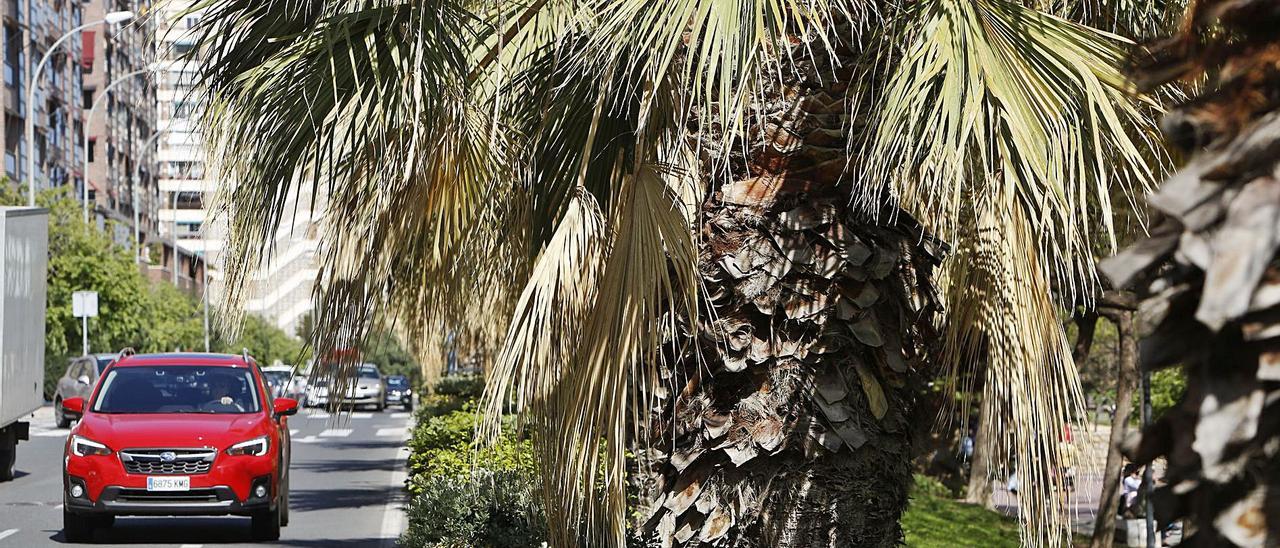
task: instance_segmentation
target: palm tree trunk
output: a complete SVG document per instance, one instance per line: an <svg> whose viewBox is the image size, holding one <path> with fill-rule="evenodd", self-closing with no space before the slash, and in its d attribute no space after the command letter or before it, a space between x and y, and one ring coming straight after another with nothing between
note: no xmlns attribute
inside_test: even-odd
<svg viewBox="0 0 1280 548"><path fill-rule="evenodd" d="M935 301L927 278L937 259L921 252L922 234L906 215L878 227L850 207L846 151L850 125L844 83L853 78L851 63L833 69L824 59L809 59L809 78L798 78L758 103L745 159L722 186L713 183L703 211L700 271L706 288L695 344L675 354L668 381L676 390L655 411L658 494L641 532L652 545L697 546L704 541L733 546L895 546L903 539L898 519L906 506L912 474L910 413L921 382L916 348Z"/></svg>
<svg viewBox="0 0 1280 548"><path fill-rule="evenodd" d="M966 502L988 507L992 507L992 477L993 471L990 465L990 456L986 450L989 445L988 437L991 435L989 417L991 406L981 406L977 433L975 437L968 486L966 492Z"/></svg>
<svg viewBox="0 0 1280 548"><path fill-rule="evenodd" d="M1115 412L1113 417L1101 493L1090 548L1106 548L1112 545L1115 532L1115 520L1119 504L1119 485L1122 478L1123 458L1119 445L1126 439L1134 392L1137 382L1137 347L1133 315L1133 294L1122 293L1117 298L1109 290L1098 306L1098 313L1114 323L1117 329L1119 356L1117 374Z"/></svg>

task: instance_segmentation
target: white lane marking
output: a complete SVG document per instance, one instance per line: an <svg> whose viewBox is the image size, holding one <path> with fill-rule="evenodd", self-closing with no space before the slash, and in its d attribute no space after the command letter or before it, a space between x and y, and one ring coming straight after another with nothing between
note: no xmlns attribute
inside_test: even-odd
<svg viewBox="0 0 1280 548"><path fill-rule="evenodd" d="M36 437L65 437L69 434L69 430L44 430L42 431L31 431L29 436Z"/></svg>
<svg viewBox="0 0 1280 548"><path fill-rule="evenodd" d="M299 443L317 443L323 440L318 439L313 435L309 435L303 438L294 440L293 441Z"/></svg>
<svg viewBox="0 0 1280 548"><path fill-rule="evenodd" d="M408 430L407 427L401 427L397 428L382 428L377 430L375 435L378 437L407 437Z"/></svg>
<svg viewBox="0 0 1280 548"><path fill-rule="evenodd" d="M383 548L394 548L398 543L400 535L404 528L403 496L394 496L385 505L380 534ZM407 475L404 464L409 454L408 448L402 447L397 452L396 460L397 465L391 475L390 486L393 490L398 490L403 488Z"/></svg>
<svg viewBox="0 0 1280 548"><path fill-rule="evenodd" d="M16 528L11 528L13 529L8 529L0 532L0 540L8 537L13 535L20 530Z"/></svg>
<svg viewBox="0 0 1280 548"><path fill-rule="evenodd" d="M319 434L320 437L347 437L352 433L353 429L326 429Z"/></svg>
<svg viewBox="0 0 1280 548"><path fill-rule="evenodd" d="M391 418L401 419L402 418L408 418L410 417L410 413L406 412L397 412L391 414Z"/></svg>
<svg viewBox="0 0 1280 548"><path fill-rule="evenodd" d="M330 417L330 414L326 412L315 412L307 414L307 418L325 419Z"/></svg>
<svg viewBox="0 0 1280 548"><path fill-rule="evenodd" d="M202 548L203 544L184 544L179 547L180 548Z"/></svg>
<svg viewBox="0 0 1280 548"><path fill-rule="evenodd" d="M63 508L63 504L59 504L54 508L55 512L57 510L62 510Z"/></svg>
<svg viewBox="0 0 1280 548"><path fill-rule="evenodd" d="M372 418L372 413L356 413L354 412L350 414L350 418L355 419L368 419Z"/></svg>
<svg viewBox="0 0 1280 548"><path fill-rule="evenodd" d="M293 435L298 433L299 431L300 433L300 429L290 429L290 434Z"/></svg>

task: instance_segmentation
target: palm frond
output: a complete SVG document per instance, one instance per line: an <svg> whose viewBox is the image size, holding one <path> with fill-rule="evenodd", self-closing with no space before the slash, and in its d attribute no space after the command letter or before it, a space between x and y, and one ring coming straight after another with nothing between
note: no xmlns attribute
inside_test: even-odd
<svg viewBox="0 0 1280 548"><path fill-rule="evenodd" d="M934 233L956 245L957 253L945 264L949 317L943 369L953 388L961 369L986 361L983 404L999 422L981 426L999 431L992 455L1015 455L1025 491L1019 500L1027 543L1056 545L1069 538L1064 506L1051 471L1060 465L1063 428L1080 416L1082 393L1052 298L1064 305L1090 304L1097 289L1093 234L1101 232L1112 253L1116 246L1111 199L1147 190L1165 159L1154 139L1154 101L1133 94L1122 72L1130 44L1122 38L1002 0L934 0L917 5L901 23L917 31L908 33L873 120L875 126L862 152L869 174L860 195L878 200L883 188Z"/></svg>
<svg viewBox="0 0 1280 548"><path fill-rule="evenodd" d="M574 354L562 373L562 380L543 404L556 413L539 413L539 437L535 440L543 462L551 466L543 472L547 500L558 502L548 507L552 544L562 547L578 544L617 546L625 545L625 454L629 424L636 424L645 408L632 399L649 390L656 379L656 352L664 330L660 320L666 312L689 314L694 308L697 251L685 214L654 165L645 164L621 178L610 219L612 239L590 316Z"/></svg>

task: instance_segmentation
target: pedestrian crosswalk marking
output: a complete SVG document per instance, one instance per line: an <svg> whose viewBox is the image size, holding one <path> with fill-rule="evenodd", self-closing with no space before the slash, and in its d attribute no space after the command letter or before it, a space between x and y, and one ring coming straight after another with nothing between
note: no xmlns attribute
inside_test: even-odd
<svg viewBox="0 0 1280 548"><path fill-rule="evenodd" d="M408 418L411 414L407 412L397 412L391 414L391 418Z"/></svg>
<svg viewBox="0 0 1280 548"><path fill-rule="evenodd" d="M292 441L299 443L316 443L322 441L318 439L314 435L310 435L303 438Z"/></svg>
<svg viewBox="0 0 1280 548"><path fill-rule="evenodd" d="M314 412L307 415L308 418L315 418L320 419L329 418L330 414L326 412Z"/></svg>
<svg viewBox="0 0 1280 548"><path fill-rule="evenodd" d="M407 437L407 427L400 427L398 428L382 428L377 430L375 435L378 437Z"/></svg>
<svg viewBox="0 0 1280 548"><path fill-rule="evenodd" d="M353 429L326 429L319 434L320 437L347 437L352 433Z"/></svg>
<svg viewBox="0 0 1280 548"><path fill-rule="evenodd" d="M372 414L366 412L364 413L351 413L350 417L353 419L368 419L372 418Z"/></svg>
<svg viewBox="0 0 1280 548"><path fill-rule="evenodd" d="M0 531L0 540L11 536L19 531L19 529L14 528Z"/></svg>
<svg viewBox="0 0 1280 548"><path fill-rule="evenodd" d="M297 429L290 429L290 433L291 435L296 434L301 430Z"/></svg>

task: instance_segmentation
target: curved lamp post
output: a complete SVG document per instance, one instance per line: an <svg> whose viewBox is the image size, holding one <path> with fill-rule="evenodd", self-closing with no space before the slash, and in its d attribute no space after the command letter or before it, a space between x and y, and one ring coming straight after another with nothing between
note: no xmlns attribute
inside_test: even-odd
<svg viewBox="0 0 1280 548"><path fill-rule="evenodd" d="M83 136L82 190L83 212L83 219L86 224L89 220L89 199L88 195L89 179L88 175L89 161L89 144L90 140L89 125L98 108L110 94L111 89L133 77L150 72L155 69L154 64L146 68L133 71L125 74L109 83L94 101L89 112L84 121Z"/></svg>
<svg viewBox="0 0 1280 548"><path fill-rule="evenodd" d="M83 24L72 29L56 40L33 69L30 80L28 84L25 127L27 150L27 172L29 192L29 206L35 207L35 164L34 155L35 151L34 134L34 101L35 89L39 85L41 72L44 66L61 45L70 37L89 27L103 23L110 24L120 23L132 19L135 14L131 11L117 11L109 13L102 19Z"/></svg>
<svg viewBox="0 0 1280 548"><path fill-rule="evenodd" d="M135 264L140 264L141 256L137 248L140 244L140 226L139 201L138 188L140 184L140 170L143 162L135 161L132 176L132 185L134 228L134 242ZM145 155L160 136L169 132L171 128L167 127L156 130L144 143L141 148L140 156Z"/></svg>

